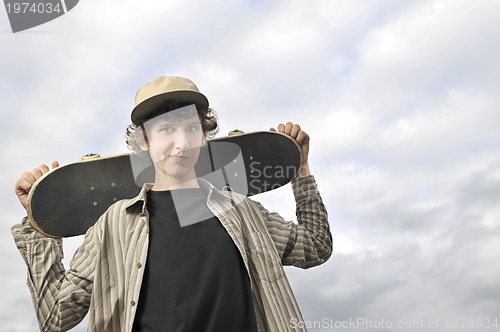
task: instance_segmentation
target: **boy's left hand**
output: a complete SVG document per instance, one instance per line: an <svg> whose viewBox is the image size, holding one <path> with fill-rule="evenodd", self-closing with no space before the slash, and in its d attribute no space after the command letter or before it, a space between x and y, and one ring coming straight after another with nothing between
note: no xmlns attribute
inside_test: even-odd
<svg viewBox="0 0 500 332"><path fill-rule="evenodd" d="M305 176L310 175L309 167L308 162L308 158L310 138L306 132L301 129L300 125L289 122L285 124L281 123L277 126L277 130L274 128L270 128L271 131L279 132L287 135L294 139L301 147L302 153L302 163L301 168L295 180Z"/></svg>

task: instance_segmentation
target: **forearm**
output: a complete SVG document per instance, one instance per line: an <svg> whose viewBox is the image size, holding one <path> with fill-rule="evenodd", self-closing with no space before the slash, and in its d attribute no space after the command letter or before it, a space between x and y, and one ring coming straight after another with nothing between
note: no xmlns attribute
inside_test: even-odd
<svg viewBox="0 0 500 332"><path fill-rule="evenodd" d="M22 223L12 227L12 232L16 244L27 266L28 272L27 282L41 330L46 331L58 330L65 331L78 324L85 315L88 308L84 296L75 296L75 294L87 292L70 281L68 277L73 277L66 272L62 263L63 255L62 240L47 237L39 233L30 226L28 219L24 218ZM79 297L83 301L73 301Z"/></svg>
<svg viewBox="0 0 500 332"><path fill-rule="evenodd" d="M327 211L324 205L313 176L309 175L298 179L292 183L292 187L296 202L296 210L297 222L291 230L289 244L283 258L283 263L293 265L304 268L315 266L323 263L330 257L332 250L332 236L330 230ZM293 249L290 245L293 244Z"/></svg>
<svg viewBox="0 0 500 332"><path fill-rule="evenodd" d="M278 213L271 213L260 204L256 202L265 220L268 232L272 238L283 265L292 265L303 268L307 268L321 264L327 260L330 256L332 251L332 238L329 225L327 212L317 188L316 183L313 176L307 176L292 181L292 186L296 202L296 210L297 222L289 221L285 221Z"/></svg>

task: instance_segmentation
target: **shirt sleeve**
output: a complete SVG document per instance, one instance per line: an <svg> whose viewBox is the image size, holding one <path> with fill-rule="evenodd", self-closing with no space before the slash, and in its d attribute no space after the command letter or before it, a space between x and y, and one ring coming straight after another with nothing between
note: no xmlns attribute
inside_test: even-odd
<svg viewBox="0 0 500 332"><path fill-rule="evenodd" d="M63 255L62 239L50 238L38 232L31 226L26 216L20 224L14 225L11 229L16 245L26 263L28 271L27 283L35 309L41 331L66 331L77 325L86 316L90 303L94 267L98 254L91 249L96 247L92 243L94 239L94 230L88 232L85 237L84 244L77 250L68 270L65 269L62 263Z"/></svg>
<svg viewBox="0 0 500 332"><path fill-rule="evenodd" d="M303 268L307 268L319 265L328 260L332 252L332 236L330 230L327 211L324 205L316 184L314 176L311 175L292 182L292 187L296 203L296 212L297 222L289 221L285 221L278 213L272 213L267 210L259 203L257 203L264 216L267 228L270 235L273 240L283 265L291 265Z"/></svg>

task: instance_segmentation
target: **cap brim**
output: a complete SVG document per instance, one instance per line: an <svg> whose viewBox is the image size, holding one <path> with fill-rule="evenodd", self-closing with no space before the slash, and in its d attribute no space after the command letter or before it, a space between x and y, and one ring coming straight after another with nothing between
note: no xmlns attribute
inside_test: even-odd
<svg viewBox="0 0 500 332"><path fill-rule="evenodd" d="M179 91L173 91L155 96L145 100L137 105L133 110L131 115L131 119L133 124L138 125L150 118L152 112L162 105L165 101L171 101L175 103L188 103L195 104L202 107L208 107L209 105L208 99L202 94L194 91L181 90Z"/></svg>

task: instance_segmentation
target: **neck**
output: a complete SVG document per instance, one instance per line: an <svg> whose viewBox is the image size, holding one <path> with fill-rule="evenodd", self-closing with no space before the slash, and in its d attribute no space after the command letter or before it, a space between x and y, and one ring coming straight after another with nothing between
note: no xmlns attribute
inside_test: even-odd
<svg viewBox="0 0 500 332"><path fill-rule="evenodd" d="M166 177L156 175L154 184L152 190L158 191L173 190L177 189L194 188L200 188L196 177L193 177L187 180L169 179Z"/></svg>

